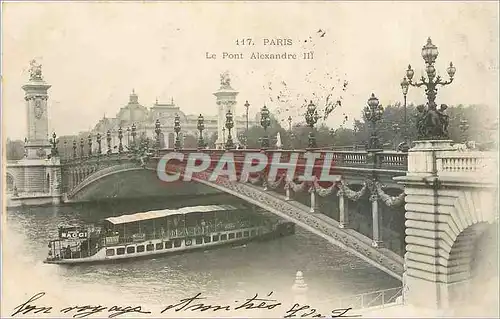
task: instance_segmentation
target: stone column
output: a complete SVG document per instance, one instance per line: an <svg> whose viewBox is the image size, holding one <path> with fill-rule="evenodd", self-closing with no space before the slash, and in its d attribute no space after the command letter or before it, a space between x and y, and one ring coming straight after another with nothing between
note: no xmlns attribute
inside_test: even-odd
<svg viewBox="0 0 500 319"><path fill-rule="evenodd" d="M314 186L311 186L310 190L309 188L310 198L310 213L315 213L316 207L316 197L315 190Z"/></svg>
<svg viewBox="0 0 500 319"><path fill-rule="evenodd" d="M380 247L382 243L381 239L380 238L380 218L378 208L378 196L374 194L370 196L370 201L372 205L372 227L373 231L372 236L372 246L375 247Z"/></svg>
<svg viewBox="0 0 500 319"><path fill-rule="evenodd" d="M228 111L231 111L235 124L231 130L231 134L233 141L235 145L239 144L238 138L236 132L237 128L236 97L240 93L231 88L231 81L227 72L226 72L221 75L220 89L217 92L213 93L216 97L216 103L218 106L218 132L217 139L215 143L217 148L224 148L228 137L229 133L225 127L226 121L226 115ZM225 133L222 131L225 130Z"/></svg>
<svg viewBox="0 0 500 319"><path fill-rule="evenodd" d="M345 201L344 190L340 189L337 194L337 195L339 199L339 228L345 228L347 227L349 223L347 202Z"/></svg>

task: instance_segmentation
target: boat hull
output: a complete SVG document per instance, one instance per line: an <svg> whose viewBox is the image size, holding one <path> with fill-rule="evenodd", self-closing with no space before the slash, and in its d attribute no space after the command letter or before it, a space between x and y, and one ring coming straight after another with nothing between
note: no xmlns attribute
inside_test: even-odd
<svg viewBox="0 0 500 319"><path fill-rule="evenodd" d="M295 232L294 223L284 223L274 230L251 237L247 237L237 238L238 233L251 232L252 228L233 231L222 232L215 234L211 234L210 237L219 236L221 239L225 234L228 239L226 240L211 241L210 243L196 244L195 237L178 239L182 242L179 247L166 248L166 243L174 240L155 239L133 244L110 246L101 248L97 253L89 257L65 259L48 259L43 262L48 264L71 265L105 263L114 263L140 259L148 259L170 255L182 254L188 252L203 250L208 250L231 246L239 246L249 242L270 240L291 235ZM153 245L153 250L149 251L137 252L139 246L147 247L149 245ZM229 233L234 233L235 237L230 239ZM164 248L157 250L158 244L161 244ZM108 254L109 250L115 251L112 256ZM133 247L133 253L129 253L128 248ZM118 255L118 249L123 249L123 253ZM192 242L187 246L189 238Z"/></svg>

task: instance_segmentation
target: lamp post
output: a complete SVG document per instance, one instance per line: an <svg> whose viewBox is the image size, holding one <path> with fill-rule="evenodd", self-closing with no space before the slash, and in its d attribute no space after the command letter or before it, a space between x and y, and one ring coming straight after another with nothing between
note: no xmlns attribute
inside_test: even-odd
<svg viewBox="0 0 500 319"><path fill-rule="evenodd" d="M288 129L290 141L290 149L293 149L292 134L292 118L290 115L287 120L288 120Z"/></svg>
<svg viewBox="0 0 500 319"><path fill-rule="evenodd" d="M309 148L315 148L317 147L316 138L314 134L314 126L317 122L319 118L319 116L316 107L311 100L308 106L307 105L307 110L305 116L306 121L307 125L311 128L311 130L308 136L308 144Z"/></svg>
<svg viewBox="0 0 500 319"><path fill-rule="evenodd" d="M132 126L131 130L132 140L132 145L133 143L132 147L134 148L135 151L136 145L136 139L137 131L136 131L137 129L135 123L133 123Z"/></svg>
<svg viewBox="0 0 500 319"><path fill-rule="evenodd" d="M371 135L369 140L368 149L373 152L374 151L381 151L381 148L376 129L376 124L382 117L383 111L383 107L379 103L379 101L373 93L369 99L368 98L367 104L364 109L364 113L365 117L371 124Z"/></svg>
<svg viewBox="0 0 500 319"><path fill-rule="evenodd" d="M129 127L127 127L127 146L130 151L130 136L131 128Z"/></svg>
<svg viewBox="0 0 500 319"><path fill-rule="evenodd" d="M73 158L76 159L77 157L77 144L76 140L73 140Z"/></svg>
<svg viewBox="0 0 500 319"><path fill-rule="evenodd" d="M416 87L424 86L427 98L427 102L426 106L417 107L419 114L417 121L417 126L419 138L426 140L439 139L448 139L448 116L443 113L447 106L442 103L438 111L435 101L437 94L437 85L445 86L452 83L456 72L456 69L451 62L447 70L449 81L443 81L441 77L436 75L436 70L434 66L435 61L439 53L437 48L432 42L429 37L425 46L423 46L421 54L426 66L425 70L427 75L427 80L423 75L419 82L413 82L414 71L409 64L406 74L409 85Z"/></svg>
<svg viewBox="0 0 500 319"><path fill-rule="evenodd" d="M392 126L392 128L395 134L394 135L393 144L394 149L396 149L398 144L398 140L400 129L399 124L395 123Z"/></svg>
<svg viewBox="0 0 500 319"><path fill-rule="evenodd" d="M80 158L83 158L84 156L84 139L85 138L81 137L80 142Z"/></svg>
<svg viewBox="0 0 500 319"><path fill-rule="evenodd" d="M92 138L90 134L88 136L88 148L89 146L88 152L88 156L91 157L92 155Z"/></svg>
<svg viewBox="0 0 500 319"><path fill-rule="evenodd" d="M406 77L404 77L401 83L402 93L403 91L404 103L404 119L403 138L403 142L401 145L401 151L406 152L408 152L409 148L408 137L408 133L407 112L407 95L409 86L409 82Z"/></svg>
<svg viewBox="0 0 500 319"><path fill-rule="evenodd" d="M101 142L101 134L99 133L97 133L97 137L96 137L98 145L97 153L99 157L102 153Z"/></svg>
<svg viewBox="0 0 500 319"><path fill-rule="evenodd" d="M205 143L203 137L203 130L205 129L204 122L204 118L201 113L198 118L197 126L198 132L199 130L198 148L201 149L205 147Z"/></svg>
<svg viewBox="0 0 500 319"><path fill-rule="evenodd" d="M245 141L245 148L247 148L248 144L248 140L249 122L249 107L250 105L248 101L246 101L244 105L246 110L246 124Z"/></svg>
<svg viewBox="0 0 500 319"><path fill-rule="evenodd" d="M112 152L111 143L112 138L111 137L111 132L108 128L108 130L106 134L107 145L108 147L107 153L109 156Z"/></svg>
<svg viewBox="0 0 500 319"><path fill-rule="evenodd" d="M268 108L264 105L261 110L261 125L264 129L264 135L261 140L261 149L265 149L269 147L269 138L268 136L267 129L270 125L270 113Z"/></svg>
<svg viewBox="0 0 500 319"><path fill-rule="evenodd" d="M54 156L58 156L58 152L57 145L58 142L56 138L57 138L56 134L57 133L53 132L51 144L52 144L51 152L51 156L54 157Z"/></svg>
<svg viewBox="0 0 500 319"><path fill-rule="evenodd" d="M335 145L334 140L334 139L336 131L335 129L331 128L330 127L329 134L332 140L332 150Z"/></svg>
<svg viewBox="0 0 500 319"><path fill-rule="evenodd" d="M118 130L118 136L119 142L118 151L120 155L123 151L123 146L122 141L123 135L123 131L121 127L121 125Z"/></svg>
<svg viewBox="0 0 500 319"><path fill-rule="evenodd" d="M459 126L461 133L461 137L462 141L464 144L466 143L468 138L467 133L468 128L469 130L469 125L467 120L466 119L462 119L460 122Z"/></svg>
<svg viewBox="0 0 500 319"><path fill-rule="evenodd" d="M232 128L234 127L233 116L230 110L228 110L226 114L226 121L225 126L228 130L228 138L226 142L226 149L230 149L234 148L234 145L231 132Z"/></svg>
<svg viewBox="0 0 500 319"><path fill-rule="evenodd" d="M179 136L180 130L181 132L180 118L178 114L176 114L174 120L174 131L176 135L175 140L174 147L175 149L179 149L181 148L181 144Z"/></svg>
<svg viewBox="0 0 500 319"><path fill-rule="evenodd" d="M161 124L158 118L155 122L155 126L156 140L156 148L157 156L159 156L159 152L161 145L160 136L161 138Z"/></svg>

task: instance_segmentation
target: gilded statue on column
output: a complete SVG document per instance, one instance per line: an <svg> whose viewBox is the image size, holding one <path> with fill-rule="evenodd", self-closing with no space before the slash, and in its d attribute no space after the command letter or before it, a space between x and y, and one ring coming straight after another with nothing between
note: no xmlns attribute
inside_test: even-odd
<svg viewBox="0 0 500 319"><path fill-rule="evenodd" d="M34 59L30 61L30 67L29 71L30 75L30 80L42 80L42 65L37 63L35 59Z"/></svg>

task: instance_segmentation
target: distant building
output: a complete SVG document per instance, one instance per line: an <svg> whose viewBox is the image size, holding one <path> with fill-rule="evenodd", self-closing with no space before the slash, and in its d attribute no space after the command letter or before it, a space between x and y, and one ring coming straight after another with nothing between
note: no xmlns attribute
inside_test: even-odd
<svg viewBox="0 0 500 319"><path fill-rule="evenodd" d="M176 105L172 99L170 103L159 103L158 99L149 109L140 104L138 95L133 91L130 95L128 104L120 108L116 116L112 118L104 116L95 126L90 133L95 144L95 137L97 133L101 134L101 146L104 152L107 146L106 137L108 130L110 131L112 140L111 145L116 146L119 144L118 131L121 126L123 135L122 142L124 147L130 144L133 138L131 129L133 124L135 124L138 139L141 136L156 139L155 124L157 118L160 122L161 126L160 143L162 148L172 148L175 142L174 121L175 116L179 115L180 119L181 131L179 135L183 144L187 136L191 136L198 140L199 132L197 128L199 115L187 115ZM205 143L215 139L213 135L221 131L227 135L226 129L218 126L224 125L225 120L221 118L220 110L217 116L204 115L204 128L203 132ZM240 136L244 136L246 128L246 115L234 115L234 120L233 137L233 141L238 144ZM255 120L249 117L248 126L251 127L258 124ZM214 101L213 111L216 112L217 108ZM205 112L210 112L212 108L206 108ZM219 148L224 144L216 143ZM240 110L241 113L245 114L245 110ZM217 141L222 141L220 136ZM215 146L209 144L210 148ZM84 132L79 135L85 135Z"/></svg>

